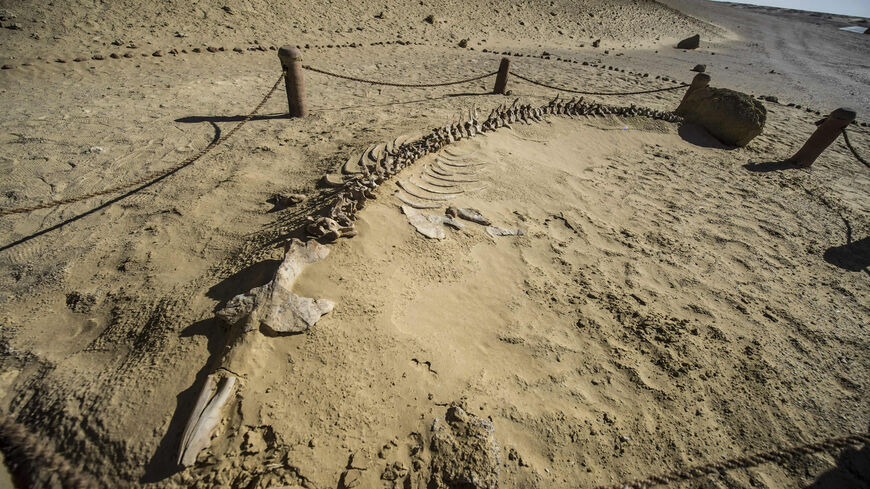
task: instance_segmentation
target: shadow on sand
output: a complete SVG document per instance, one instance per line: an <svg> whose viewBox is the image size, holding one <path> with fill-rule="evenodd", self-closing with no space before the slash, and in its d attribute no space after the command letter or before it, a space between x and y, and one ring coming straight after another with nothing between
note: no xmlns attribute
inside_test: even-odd
<svg viewBox="0 0 870 489"><path fill-rule="evenodd" d="M707 132L702 126L691 123L683 123L678 129L679 136L684 140L696 146L708 148L727 150L732 150L736 148L723 143Z"/></svg>
<svg viewBox="0 0 870 489"><path fill-rule="evenodd" d="M798 167L786 160L782 160L784 161L755 163L751 162L743 165L745 169L754 172L762 173L789 170L807 170L804 168Z"/></svg>
<svg viewBox="0 0 870 489"><path fill-rule="evenodd" d="M843 269L856 272L861 271L866 271L870 264L870 236L862 239L839 246L828 248L824 253L824 259L829 263Z"/></svg>
<svg viewBox="0 0 870 489"><path fill-rule="evenodd" d="M842 451L837 459L835 467L822 474L811 484L804 489L861 489L870 487L870 445L865 445L862 449L849 448Z"/></svg>

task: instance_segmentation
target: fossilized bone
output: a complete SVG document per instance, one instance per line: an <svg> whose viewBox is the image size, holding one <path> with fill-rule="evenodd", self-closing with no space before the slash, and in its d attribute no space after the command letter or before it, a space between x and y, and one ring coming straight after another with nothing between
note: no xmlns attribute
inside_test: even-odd
<svg viewBox="0 0 870 489"><path fill-rule="evenodd" d="M208 446L212 435L220 422L222 409L228 402L233 392L239 376L244 376L251 359L256 356L259 343L265 336L303 332L312 327L323 315L332 311L334 304L327 299L313 299L299 296L291 291L293 284L306 266L327 256L329 249L313 240L304 242L293 238L288 246L284 259L270 282L231 299L215 315L230 325L228 339L218 367L208 376L182 434L178 463L186 467L194 464L199 453Z"/></svg>
<svg viewBox="0 0 870 489"><path fill-rule="evenodd" d="M446 236L442 226L429 220L425 215L418 210L406 205L402 205L401 208L403 212L407 217L409 221L419 233L429 238L436 239L444 239Z"/></svg>
<svg viewBox="0 0 870 489"><path fill-rule="evenodd" d="M397 183L402 189L412 196L420 199L434 201L443 201L450 200L459 196L459 194L441 195L426 195L418 190L418 186L416 190L413 185L406 181L401 180Z"/></svg>
<svg viewBox="0 0 870 489"><path fill-rule="evenodd" d="M443 165L451 167L460 168L472 168L480 166L484 166L488 164L484 162L467 163L463 163L453 160L446 159L436 155L435 160Z"/></svg>
<svg viewBox="0 0 870 489"><path fill-rule="evenodd" d="M523 236L523 231L518 229L510 230L494 226L487 226L486 229L487 233L494 237L501 236Z"/></svg>
<svg viewBox="0 0 870 489"><path fill-rule="evenodd" d="M490 226L491 221L484 217L478 210L471 208L464 208L451 206L446 209L445 214L451 217L456 217L486 226Z"/></svg>
<svg viewBox="0 0 870 489"><path fill-rule="evenodd" d="M421 137L412 140L401 135L392 141L369 146L358 160L349 159L342 168L342 174L356 176L340 185L338 197L326 216L310 217L306 229L310 235L323 241L329 241L357 234L352 224L358 210L362 209L367 199L374 198L373 190L424 155L444 150L437 160L425 166L420 178L426 185L400 182L400 187L410 196L427 201L441 202L446 198L438 198L437 194L447 195L431 187L448 188L457 183L472 183L480 180L470 178L477 174L474 167L479 166L483 169L483 164L460 164L475 153L459 153L445 147L463 138L472 137L504 127L510 129L512 123L521 122L529 124L543 120L543 116L550 114L587 117L612 114L619 116L643 116L677 123L683 119L675 114L635 106L623 107L584 102L583 98L563 102L558 95L546 105L535 107L528 104L519 104L519 98L513 100L510 106L500 105L491 111L486 120L480 121L476 105L471 105L467 117L460 111L457 122L449 121L442 127L437 127ZM427 208L435 204L421 203L397 193L399 200L414 208ZM473 189L460 188L456 192L469 192Z"/></svg>
<svg viewBox="0 0 870 489"><path fill-rule="evenodd" d="M409 176L407 182L425 191L433 194L446 195L453 195L463 193L465 189L459 188L454 188L451 190L447 190L443 188L432 186L423 182L419 182L414 180L413 176Z"/></svg>
<svg viewBox="0 0 870 489"><path fill-rule="evenodd" d="M416 202L406 197L401 194L402 190L397 190L394 194L398 200L404 204L417 209L437 209L443 207L444 203L422 203Z"/></svg>

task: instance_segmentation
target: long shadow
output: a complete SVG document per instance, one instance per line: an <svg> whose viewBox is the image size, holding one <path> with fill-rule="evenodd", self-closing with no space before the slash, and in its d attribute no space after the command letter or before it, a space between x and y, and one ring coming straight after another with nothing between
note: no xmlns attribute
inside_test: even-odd
<svg viewBox="0 0 870 489"><path fill-rule="evenodd" d="M160 176L159 176L100 205L82 213L74 216L52 226L46 228L7 244L0 246L0 252L2 252L27 242L33 239L64 227L72 223L106 208L151 186L165 179L188 166L186 165ZM221 131L219 127L213 122L211 122L215 132L210 145L215 144L220 139Z"/></svg>
<svg viewBox="0 0 870 489"><path fill-rule="evenodd" d="M194 123L209 122L213 124L219 122L239 122L245 119L248 116L242 115L236 115L234 116L188 116L175 119L175 122L186 123ZM256 115L249 120L253 121L269 120L280 119L286 119L291 117L288 114L285 113L281 114L272 114Z"/></svg>
<svg viewBox="0 0 870 489"><path fill-rule="evenodd" d="M870 445L866 445L861 449L849 448L844 450L837 459L835 467L822 474L811 484L804 489L857 489L870 487Z"/></svg>
<svg viewBox="0 0 870 489"><path fill-rule="evenodd" d="M866 271L870 265L870 236L855 241L848 240L847 244L828 248L823 254L824 260L833 265L843 269L856 272L861 271Z"/></svg>
<svg viewBox="0 0 870 489"><path fill-rule="evenodd" d="M782 160L784 161L755 163L751 162L742 166L749 171L762 173L789 170L806 170L796 166L786 160Z"/></svg>
<svg viewBox="0 0 870 489"><path fill-rule="evenodd" d="M212 373L226 346L228 328L215 316L192 324L180 332L181 337L204 336L207 340L207 347L209 358L198 372L192 384L176 396L176 408L167 430L151 458L145 467L145 472L139 483L155 483L170 477L183 469L177 462L182 434L196 400L204 385L208 375ZM221 306L236 295L265 284L271 279L280 263L280 260L266 260L251 265L227 277L207 291L206 295L218 301Z"/></svg>

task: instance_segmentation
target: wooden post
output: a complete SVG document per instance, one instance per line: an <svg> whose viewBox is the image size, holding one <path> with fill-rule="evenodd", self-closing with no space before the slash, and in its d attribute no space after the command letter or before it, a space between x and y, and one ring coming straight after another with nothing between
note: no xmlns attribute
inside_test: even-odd
<svg viewBox="0 0 870 489"><path fill-rule="evenodd" d="M304 87L302 75L302 67L301 62L302 58L301 51L294 46L287 45L281 47L278 51L278 55L285 73L285 81L288 100L289 112L290 117L306 117L308 113L304 98Z"/></svg>
<svg viewBox="0 0 870 489"><path fill-rule="evenodd" d="M493 93L498 94L505 94L508 77L510 66L510 60L506 57L502 57L496 80L494 88Z"/></svg>
<svg viewBox="0 0 870 489"><path fill-rule="evenodd" d="M680 104L681 107L685 101L691 93L699 89L705 88L710 84L711 78L709 74L703 73L698 73L693 79L689 87L688 87ZM680 109L679 106L676 111L679 113Z"/></svg>
<svg viewBox="0 0 870 489"><path fill-rule="evenodd" d="M845 127L856 119L856 111L848 108L838 108L829 115L817 128L797 153L786 161L798 167L803 168L810 167L821 154L840 134Z"/></svg>

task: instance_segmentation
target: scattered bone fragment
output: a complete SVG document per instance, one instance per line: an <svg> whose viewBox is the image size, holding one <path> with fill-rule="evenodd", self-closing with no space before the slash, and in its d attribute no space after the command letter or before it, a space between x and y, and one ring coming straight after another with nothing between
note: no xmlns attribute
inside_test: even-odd
<svg viewBox="0 0 870 489"><path fill-rule="evenodd" d="M522 236L524 231L517 229L510 230L494 226L487 226L486 229L487 233L494 237L501 236Z"/></svg>
<svg viewBox="0 0 870 489"><path fill-rule="evenodd" d="M465 224L457 220L450 217L443 216L437 215L427 215L427 217L432 223L446 225L458 230L464 228Z"/></svg>
<svg viewBox="0 0 870 489"><path fill-rule="evenodd" d="M448 216L456 218L456 217L485 226L489 226L492 222L484 217L478 210L471 208L464 208L451 206L446 209L445 214Z"/></svg>
<svg viewBox="0 0 870 489"><path fill-rule="evenodd" d="M419 233L431 239L445 239L446 235L442 226L429 220L422 212L409 206L403 205L401 207L403 212L407 217L409 221Z"/></svg>

